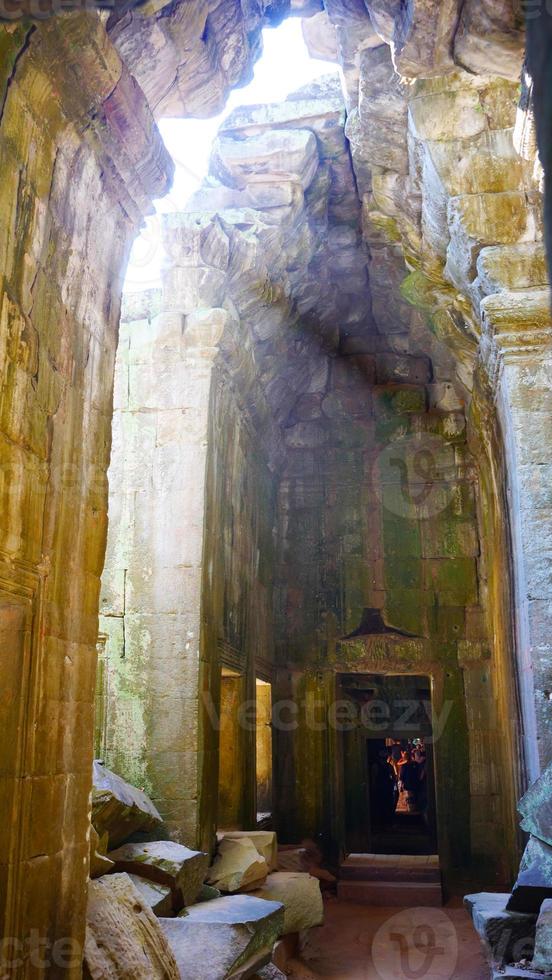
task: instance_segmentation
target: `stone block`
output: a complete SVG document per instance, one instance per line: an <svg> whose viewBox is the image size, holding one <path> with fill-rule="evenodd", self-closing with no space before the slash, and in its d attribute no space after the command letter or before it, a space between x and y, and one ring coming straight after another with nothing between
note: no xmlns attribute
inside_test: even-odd
<svg viewBox="0 0 552 980"><path fill-rule="evenodd" d="M530 914L537 914L543 902L548 899L552 899L552 882L546 867L538 859L531 862L527 859L524 867L520 870L507 906L508 911Z"/></svg>
<svg viewBox="0 0 552 980"><path fill-rule="evenodd" d="M471 139L484 131L488 125L480 103L478 92L471 89L428 94L410 100L409 111L411 128L417 138L423 141L436 141L462 139Z"/></svg>
<svg viewBox="0 0 552 980"><path fill-rule="evenodd" d="M281 904L260 899L250 895L224 897L193 906L175 919L159 919L160 924L176 959L182 980L243 980L253 975L270 961L273 946L282 931L284 919L284 910Z"/></svg>
<svg viewBox="0 0 552 980"><path fill-rule="evenodd" d="M255 895L261 898L276 902L281 902L285 908L283 934L296 933L322 924L324 919L324 910L319 880L307 873L288 871L280 871L269 875L264 885L259 889L255 889Z"/></svg>
<svg viewBox="0 0 552 980"><path fill-rule="evenodd" d="M428 177L431 171L427 164L431 163L435 172L429 183L429 204L434 203L436 194L435 179L437 177L448 197L464 194L483 193L498 193L511 190L520 190L522 186L522 165L513 145L511 129L493 131L485 131L469 142L462 140L429 143L423 148L425 169L423 177Z"/></svg>
<svg viewBox="0 0 552 980"><path fill-rule="evenodd" d="M543 973L523 967L508 965L498 970L493 970L492 975L492 980L543 980Z"/></svg>
<svg viewBox="0 0 552 980"><path fill-rule="evenodd" d="M200 891L207 873L209 858L205 852L195 851L173 841L160 840L141 844L137 843L128 843L110 852L109 856L116 864L118 870L149 877L150 873L161 872L164 878L163 883L182 895L182 905L190 905L195 902Z"/></svg>
<svg viewBox="0 0 552 980"><path fill-rule="evenodd" d="M134 886L139 892L143 900L152 910L156 916L171 916L176 912L180 911L182 907L182 902L175 902L173 898L174 893L169 885L154 881L136 874L129 873L129 876Z"/></svg>
<svg viewBox="0 0 552 980"><path fill-rule="evenodd" d="M222 135L217 138L213 146L211 161L212 172L228 186L242 188L249 185L268 181L273 182L291 181L298 183L305 189L310 185L318 166L318 156L316 138L310 130L279 129L256 134L244 140Z"/></svg>
<svg viewBox="0 0 552 980"><path fill-rule="evenodd" d="M426 588L434 590L443 606L473 605L477 603L478 590L477 567L475 558L445 558L441 559L429 559L425 564L427 577Z"/></svg>
<svg viewBox="0 0 552 980"><path fill-rule="evenodd" d="M400 356L393 354L377 354L376 359L376 370L377 384L386 384L392 382L412 384L427 384L431 379L431 361L425 357Z"/></svg>
<svg viewBox="0 0 552 980"><path fill-rule="evenodd" d="M278 869L278 845L277 836L274 831L265 830L253 830L251 831L228 831L217 835L219 841L223 839L236 840L245 839L249 841L254 845L260 856L265 859L269 873Z"/></svg>
<svg viewBox="0 0 552 980"><path fill-rule="evenodd" d="M447 253L446 275L458 288L466 288L468 284L476 278L477 272L476 264L481 245L511 245L534 237L534 231L524 192L510 192L479 194L466 194L451 198L448 207L448 222L451 238Z"/></svg>
<svg viewBox="0 0 552 980"><path fill-rule="evenodd" d="M519 802L518 809L522 818L521 825L522 829L552 847L552 764L542 774L531 786Z"/></svg>
<svg viewBox="0 0 552 980"><path fill-rule="evenodd" d="M131 836L135 831L151 829L162 826L162 818L154 805L147 795L121 778L96 761L93 762L92 822L100 837L107 832L111 848L118 846Z"/></svg>
<svg viewBox="0 0 552 980"><path fill-rule="evenodd" d="M532 965L536 970L540 970L546 975L552 974L552 900L548 899L543 902L541 907L536 926L535 947L534 955Z"/></svg>
<svg viewBox="0 0 552 980"><path fill-rule="evenodd" d="M216 856L207 876L208 883L215 886L223 892L235 892L247 889L251 889L263 883L268 873L268 866L265 858L260 855L254 843L247 838L235 839L225 838L219 842Z"/></svg>
<svg viewBox="0 0 552 980"><path fill-rule="evenodd" d="M547 271L545 250L542 242L527 242L514 245L489 246L481 250L477 261L478 285L483 295L489 295L502 290L521 289L546 286L548 276Z"/></svg>
<svg viewBox="0 0 552 980"><path fill-rule="evenodd" d="M466 896L463 902L472 917L473 924L488 952L491 962L498 966L532 955L535 931L536 916L507 911L507 904L511 896L507 894L496 893L480 893Z"/></svg>
<svg viewBox="0 0 552 980"><path fill-rule="evenodd" d="M424 387L393 385L395 386L379 387L373 391L374 410L377 417L390 417L396 415L403 415L413 413L423 413L426 409L426 393Z"/></svg>
<svg viewBox="0 0 552 980"><path fill-rule="evenodd" d="M156 980L179 980L180 976L176 961L159 922L127 874L112 874L89 883L84 961L85 969L92 980L129 980Z"/></svg>

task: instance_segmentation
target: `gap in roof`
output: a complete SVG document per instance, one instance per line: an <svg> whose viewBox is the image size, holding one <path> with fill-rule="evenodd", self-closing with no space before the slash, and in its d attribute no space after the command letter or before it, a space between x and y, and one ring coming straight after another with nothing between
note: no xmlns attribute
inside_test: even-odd
<svg viewBox="0 0 552 980"><path fill-rule="evenodd" d="M190 196L198 189L207 173L211 147L220 125L234 108L244 105L264 104L284 101L289 94L329 72L336 72L336 64L310 58L303 36L300 18L289 18L276 28L268 28L263 31L263 53L255 65L253 79L246 87L231 90L223 112L211 119L161 119L159 126L165 144L175 163L175 173L173 187L167 196L155 202L156 214L147 219L145 227L135 241L130 258L124 288L128 292L160 286L162 256L159 214L183 210Z"/></svg>

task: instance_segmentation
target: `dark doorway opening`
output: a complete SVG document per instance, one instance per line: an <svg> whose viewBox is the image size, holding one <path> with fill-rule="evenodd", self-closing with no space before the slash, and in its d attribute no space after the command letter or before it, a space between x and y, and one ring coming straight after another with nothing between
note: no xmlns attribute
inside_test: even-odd
<svg viewBox="0 0 552 980"><path fill-rule="evenodd" d="M437 853L435 786L432 727L431 686L429 677L414 675L351 674L340 677L341 696L351 703L350 722L343 734L343 757L346 851L353 852L402 855L427 855Z"/></svg>

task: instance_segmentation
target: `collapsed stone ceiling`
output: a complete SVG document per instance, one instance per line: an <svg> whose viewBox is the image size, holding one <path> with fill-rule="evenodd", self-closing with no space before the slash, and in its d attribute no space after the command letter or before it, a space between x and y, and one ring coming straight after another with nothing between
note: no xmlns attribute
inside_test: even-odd
<svg viewBox="0 0 552 980"><path fill-rule="evenodd" d="M223 345L227 365L235 379L237 392L276 463L283 458L286 449L309 445L319 437L318 418L368 416L369 385L393 382L428 384L431 406L452 410L462 406L451 384L453 359L399 294L399 283L405 273L402 256L394 244L388 254L367 246L360 197L345 130L346 113L337 73L296 93L282 104L241 108L229 115L214 145L209 176L189 203L187 214L171 216L165 220L165 245L171 261L165 279L165 302L189 309L222 306L230 314ZM343 374L343 391L338 399L327 391L330 371ZM380 47L376 65L386 58L385 71L392 74L387 47Z"/></svg>
<svg viewBox="0 0 552 980"><path fill-rule="evenodd" d="M110 35L158 114L210 115L222 107L228 87L245 82L261 49L260 30L290 13L309 17L304 32L311 54L335 59L341 70L341 88L335 79L312 91L296 93L282 105L232 113L217 141L206 185L190 204L190 210L219 214L231 257L224 304L252 323L241 338L246 347L253 336L258 375L277 424L283 427L300 392L310 395L310 378L323 354L385 354L430 358L430 378L458 386L451 403L469 398L481 337L481 303L489 296L510 290L513 280L532 289L538 317L546 305L544 255L541 242L539 177L527 126L517 141L525 144L527 165L513 143L524 38L519 12L513 1L396 3L385 0L330 0L325 4L297 3L221 4L167 5L154 10L149 3L108 21ZM275 338L287 348L275 359ZM405 363L396 369L407 381L410 369ZM276 322L294 327L277 333Z"/></svg>

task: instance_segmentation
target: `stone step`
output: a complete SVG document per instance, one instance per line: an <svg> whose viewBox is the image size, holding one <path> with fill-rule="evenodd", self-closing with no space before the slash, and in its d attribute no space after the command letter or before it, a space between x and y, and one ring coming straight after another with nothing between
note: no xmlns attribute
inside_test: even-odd
<svg viewBox="0 0 552 980"><path fill-rule="evenodd" d="M441 883L410 881L365 881L343 880L338 883L337 893L339 899L370 905L384 907L441 907L443 903Z"/></svg>
<svg viewBox="0 0 552 980"><path fill-rule="evenodd" d="M438 855L423 856L411 855L350 854L341 864L339 876L341 880L372 881L405 881L428 882L440 885L441 879Z"/></svg>

